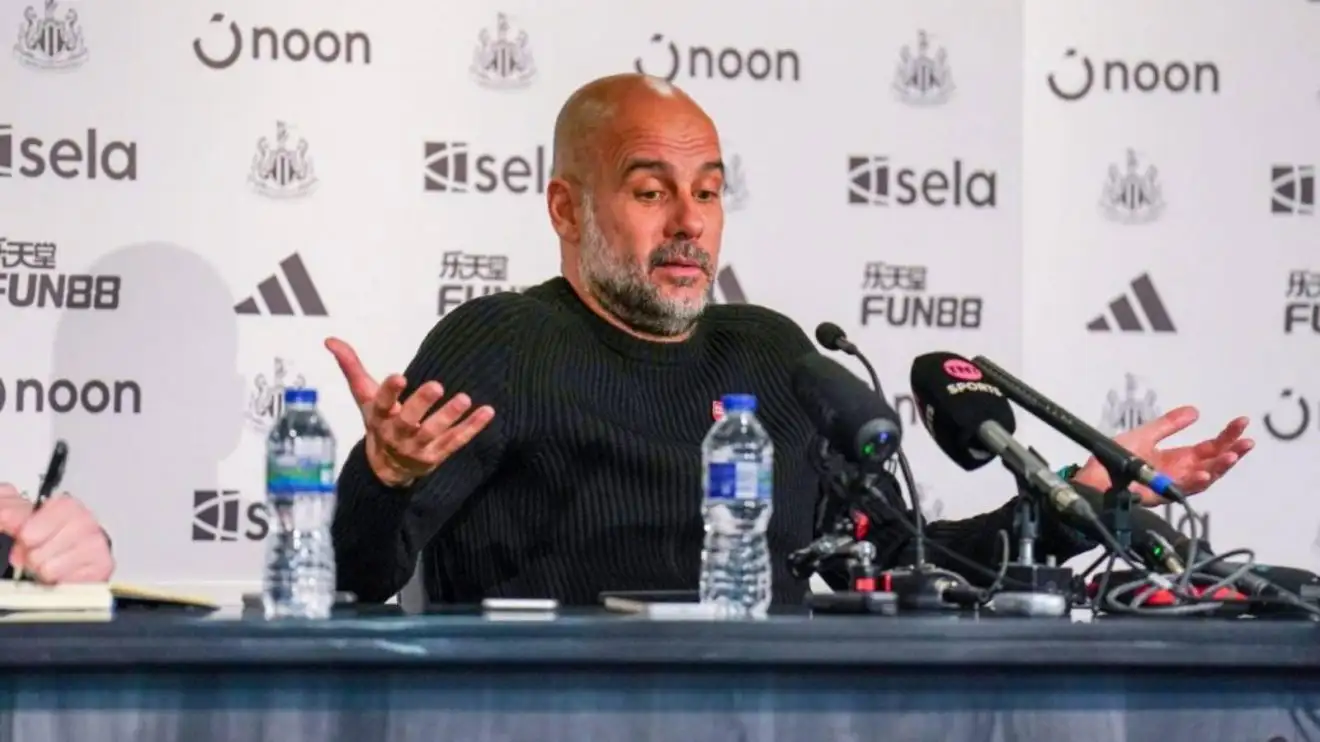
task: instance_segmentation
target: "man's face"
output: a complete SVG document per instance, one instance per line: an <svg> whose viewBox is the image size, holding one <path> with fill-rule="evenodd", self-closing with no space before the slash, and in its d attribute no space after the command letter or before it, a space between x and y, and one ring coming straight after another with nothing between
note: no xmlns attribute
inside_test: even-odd
<svg viewBox="0 0 1320 742"><path fill-rule="evenodd" d="M583 194L579 265L584 285L603 307L634 329L658 336L677 336L689 330L704 309L710 284L717 269L724 215L720 197L725 179L717 134L704 115L658 116L633 127L624 122L604 140L594 184Z"/></svg>

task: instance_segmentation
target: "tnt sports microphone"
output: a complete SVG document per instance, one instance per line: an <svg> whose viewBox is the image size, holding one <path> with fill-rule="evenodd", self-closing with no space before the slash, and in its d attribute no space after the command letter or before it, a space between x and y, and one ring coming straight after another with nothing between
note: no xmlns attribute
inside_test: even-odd
<svg viewBox="0 0 1320 742"><path fill-rule="evenodd" d="M824 437L850 463L861 465L878 465L890 459L898 450L901 440L901 422L896 412L847 369L818 353L812 352L801 357L794 365L792 383L795 395Z"/></svg>
<svg viewBox="0 0 1320 742"><path fill-rule="evenodd" d="M983 356L977 356L974 360L975 365L1014 402L1048 425L1089 451L1107 469L1119 471L1164 497L1185 504L1186 498L1170 479L1096 429L1087 424Z"/></svg>
<svg viewBox="0 0 1320 742"><path fill-rule="evenodd" d="M1038 456L1014 439L1015 417L1000 388L983 380L982 372L968 360L951 353L940 352L921 355L913 361L910 383L923 423L939 447L957 464L968 471L977 469L998 457L1034 491L1045 497L1054 509L1088 521L1096 520L1095 510L1083 499Z"/></svg>

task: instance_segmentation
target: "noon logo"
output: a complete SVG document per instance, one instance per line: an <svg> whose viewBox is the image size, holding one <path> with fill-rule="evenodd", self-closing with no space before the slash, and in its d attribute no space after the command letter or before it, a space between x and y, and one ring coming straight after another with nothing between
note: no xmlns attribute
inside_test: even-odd
<svg viewBox="0 0 1320 742"><path fill-rule="evenodd" d="M138 178L137 143L130 141L118 140L106 137L96 128L88 128L80 139L70 138L54 138L19 134L13 125L0 123L0 178L30 178L53 177L67 180L78 179L95 180L134 181Z"/></svg>

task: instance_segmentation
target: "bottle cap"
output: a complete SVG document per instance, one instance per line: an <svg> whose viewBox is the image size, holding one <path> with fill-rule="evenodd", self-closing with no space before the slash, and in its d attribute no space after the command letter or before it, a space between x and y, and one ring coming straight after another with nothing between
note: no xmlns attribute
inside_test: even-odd
<svg viewBox="0 0 1320 742"><path fill-rule="evenodd" d="M755 396L750 394L727 394L723 395L721 402L726 413L735 412L755 412L757 408L757 401Z"/></svg>
<svg viewBox="0 0 1320 742"><path fill-rule="evenodd" d="M287 404L316 404L317 400L317 393L315 389L309 388L286 388L284 394L284 402Z"/></svg>

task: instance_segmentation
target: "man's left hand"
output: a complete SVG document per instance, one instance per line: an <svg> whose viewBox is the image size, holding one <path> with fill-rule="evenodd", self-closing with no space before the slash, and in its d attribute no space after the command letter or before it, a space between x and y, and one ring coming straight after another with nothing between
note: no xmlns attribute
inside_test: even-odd
<svg viewBox="0 0 1320 742"><path fill-rule="evenodd" d="M1161 450L1158 446L1163 440L1189 427L1200 418L1196 407L1184 406L1170 411L1156 419L1115 437L1114 441L1172 479L1175 485L1187 496L1200 493L1224 476L1244 456L1254 448L1254 441L1243 436L1249 421L1244 416L1233 420L1215 437L1192 445ZM1073 477L1081 483L1103 491L1110 486L1107 470L1093 457ZM1147 508L1162 504L1166 501L1144 486L1134 484L1131 489Z"/></svg>
<svg viewBox="0 0 1320 742"><path fill-rule="evenodd" d="M0 484L0 531L13 537L14 541L9 560L14 569L23 569L45 584L105 582L115 567L107 537L95 517L79 500L67 495L54 496L36 510L13 486Z"/></svg>

